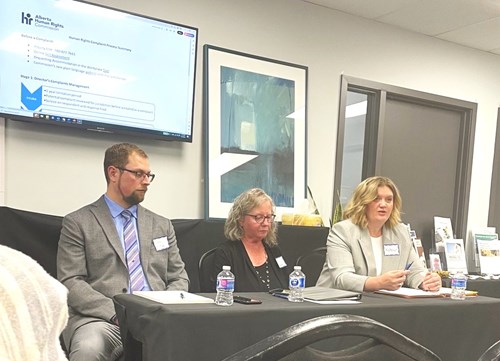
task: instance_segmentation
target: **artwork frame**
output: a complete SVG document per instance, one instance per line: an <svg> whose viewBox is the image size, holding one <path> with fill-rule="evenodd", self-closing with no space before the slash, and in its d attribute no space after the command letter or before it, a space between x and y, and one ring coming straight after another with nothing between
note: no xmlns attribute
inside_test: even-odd
<svg viewBox="0 0 500 361"><path fill-rule="evenodd" d="M203 101L205 164L205 219L222 219L226 218L235 197L245 190L256 187L261 188L272 197L276 206L276 220L280 222L282 213L294 213L307 199L306 169L307 149L306 139L307 133L307 85L308 67L205 44L204 49Z"/></svg>

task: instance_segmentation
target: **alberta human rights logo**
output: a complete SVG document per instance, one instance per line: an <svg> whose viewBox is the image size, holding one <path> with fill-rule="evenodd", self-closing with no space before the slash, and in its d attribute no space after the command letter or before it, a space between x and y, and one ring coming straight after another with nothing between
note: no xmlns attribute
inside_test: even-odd
<svg viewBox="0 0 500 361"><path fill-rule="evenodd" d="M21 12L21 23L30 26L41 27L57 31L64 28L63 25L52 20L50 17L39 15L32 16L29 12Z"/></svg>

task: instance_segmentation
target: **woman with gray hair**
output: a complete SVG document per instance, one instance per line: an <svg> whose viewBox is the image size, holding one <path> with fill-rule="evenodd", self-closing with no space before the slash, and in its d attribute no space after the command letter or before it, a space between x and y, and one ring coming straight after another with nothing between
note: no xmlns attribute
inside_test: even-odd
<svg viewBox="0 0 500 361"><path fill-rule="evenodd" d="M223 243L216 249L214 259L214 268L211 276L215 291L215 280L223 265L231 266L231 270L235 276L235 292L253 292L268 291L275 288L287 288L288 280L288 271L286 263L277 244L277 226L274 221L275 217L274 211L275 207L273 199L261 189L255 188L244 192L235 199L225 223L224 232L227 241Z"/></svg>
<svg viewBox="0 0 500 361"><path fill-rule="evenodd" d="M404 285L411 288L418 288L428 291L438 291L441 286L441 280L438 274L427 272L414 249L407 226L402 223L400 218L402 201L399 191L393 181L386 177L376 176L365 179L357 186L343 214L344 220L333 225L327 241L327 254L324 266L316 285L360 292L371 292L381 290L395 290Z"/></svg>

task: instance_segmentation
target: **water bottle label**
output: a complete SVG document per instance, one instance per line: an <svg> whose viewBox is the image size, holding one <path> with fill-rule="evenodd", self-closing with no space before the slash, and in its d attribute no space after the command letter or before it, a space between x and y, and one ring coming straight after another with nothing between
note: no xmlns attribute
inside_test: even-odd
<svg viewBox="0 0 500 361"><path fill-rule="evenodd" d="M232 279L218 279L218 283L217 288L222 288L226 290L234 290L234 280Z"/></svg>
<svg viewBox="0 0 500 361"><path fill-rule="evenodd" d="M456 287L465 288L466 286L466 280L464 279L452 279L452 287Z"/></svg>
<svg viewBox="0 0 500 361"><path fill-rule="evenodd" d="M289 286L290 288L299 287L304 288L305 286L305 278L303 277L291 277L289 281Z"/></svg>

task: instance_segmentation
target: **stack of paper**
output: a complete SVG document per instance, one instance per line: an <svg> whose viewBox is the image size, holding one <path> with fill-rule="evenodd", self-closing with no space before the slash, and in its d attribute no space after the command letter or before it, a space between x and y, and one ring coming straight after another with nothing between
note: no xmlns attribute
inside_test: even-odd
<svg viewBox="0 0 500 361"><path fill-rule="evenodd" d="M398 289L393 291L385 290L380 290L375 292L378 293L385 294L389 295L406 298L427 298L444 297L448 296L452 292L448 292L448 289L442 288L440 291L436 292L424 291L419 289L415 289L411 288L402 287Z"/></svg>
<svg viewBox="0 0 500 361"><path fill-rule="evenodd" d="M448 297L451 295L451 288L442 287L439 291L435 292L426 291L417 289L402 287L400 289L392 291L386 290L381 290L374 292L377 293L389 295L406 298L425 298ZM466 296L476 296L479 294L475 291L465 290Z"/></svg>
<svg viewBox="0 0 500 361"><path fill-rule="evenodd" d="M134 291L133 294L139 296L161 303L166 304L180 304L203 303L214 303L213 299L191 293L183 291Z"/></svg>
<svg viewBox="0 0 500 361"><path fill-rule="evenodd" d="M321 303L337 303L340 301L357 301L361 299L361 293L330 288L324 287L306 287L303 292L304 300L312 302Z"/></svg>

